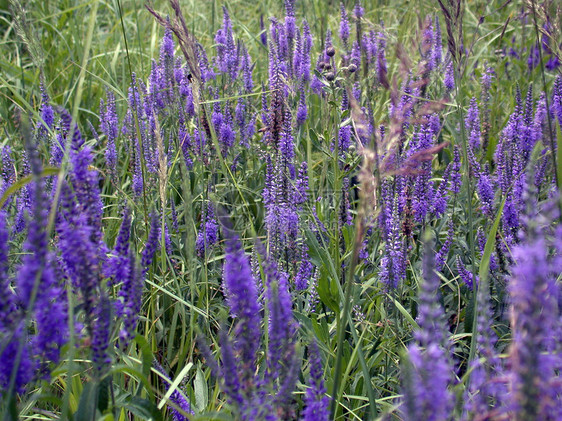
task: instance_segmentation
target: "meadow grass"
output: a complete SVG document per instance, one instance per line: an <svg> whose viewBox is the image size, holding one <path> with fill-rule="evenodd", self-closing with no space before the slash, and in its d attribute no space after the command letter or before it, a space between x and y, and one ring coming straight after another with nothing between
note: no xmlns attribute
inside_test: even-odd
<svg viewBox="0 0 562 421"><path fill-rule="evenodd" d="M272 118L277 87L272 81L271 45L261 43L260 17L270 40L270 16L282 23L286 12L283 2L268 0L184 0L180 5L189 31L214 59L216 31L223 25L223 6L229 11L234 36L252 57L254 89L244 93L240 82L221 72L201 90L195 113L184 125L189 134L205 131L208 153L190 151L192 163L186 161L180 138L179 92L156 117L149 154L129 140L142 138L147 123L131 103L129 91L133 75L150 86L151 60L158 62L165 30L139 1L8 1L0 10L0 123L3 146L11 147L15 177L13 190L2 189L10 249L6 273L7 294L18 295L21 288L16 278L26 249L27 228L16 233L17 201L39 178L31 175L22 132L31 127L50 195L47 231L50 249L59 256L65 180L79 193L73 149L67 146L59 163L51 163L52 143L65 123L60 116L42 139L36 133L42 121L41 83L52 106L66 109L72 121L64 135L69 146L78 129L93 158L87 168L96 175L103 210L101 224L107 257L115 253L125 206L131 211L130 254L139 257L150 248L151 213L157 212L159 248L144 271L138 324L125 340L119 334L125 318L113 309L108 336L107 366L98 377L89 347L94 335L88 330L86 294L71 281L67 265L60 263L60 280L67 302L70 337L60 350L61 360L18 392L0 383L2 419L181 419L326 419L323 414L304 415L311 384L313 342L317 344L329 419L414 419L412 414L438 420L437 412L408 406L408 378L418 390L432 384L419 367L404 369L415 342L425 351L433 348L415 333L439 325L447 343L440 347L451 367L444 387L451 396L446 419L474 419L475 411L464 406L478 394L470 389L474 361L492 360L479 349L477 328L491 301L495 351L502 362L516 354L512 331L516 326L517 297L510 297L512 273L518 273L518 251L535 240L536 231L556 232L559 184L562 164L556 142L561 123L553 110L545 114L540 136L523 168L531 181L542 159L547 161L545 181L532 189L530 180L518 192L536 202L518 204L519 227L510 229L504 216L516 181L502 191L497 151L520 95L532 85L531 116L542 91L551 102L560 68L544 69L548 58L560 53L560 46L551 41L551 54L531 69L526 60L549 13L553 35L560 31L560 13L553 1L539 3L536 29L530 7L514 2L461 1L463 19L451 24L453 32L462 26L462 39L455 39L458 59L453 60L455 89L445 89L446 67L423 73L425 17L440 18L445 62L449 37L442 8L436 0L362 1L361 29L385 36L388 87L370 67L349 72L344 43L339 38L340 2L325 0L296 0L296 26L306 17L314 40L311 74L323 83L323 95L316 95L306 84L308 116L304 124L289 123L294 155L283 171L298 173L302 161L308 165L308 192L293 221L281 233L271 230L272 212L263 191L284 183L267 179L281 158L280 145L266 140L276 129L262 118L262 94L268 99ZM263 329L254 359L245 370L241 388L247 401L242 406L228 390L224 336L230 337L239 360L245 315L233 313L233 301L241 298L225 288L229 259L237 256L229 247L229 229L236 233L257 281ZM454 147L460 149L462 189L447 193L446 211L439 216L415 220L413 190L424 172L432 189L447 181L444 170L455 160ZM256 131L245 146L237 144L225 149L222 130L211 120L217 106L225 112L243 100L256 121ZM131 134L116 137L117 171L114 175L106 162L107 136L101 128L100 100L107 102L107 92L114 94L120 131L129 110ZM389 166L385 160L400 148L401 165L413 157L431 115L440 116L431 146L437 148L408 167ZM465 123L473 96L479 101L481 120L486 119L486 148L474 149ZM327 72L314 73L316 58L323 52L326 29L332 29L337 73L331 81ZM527 412L514 410L497 392L489 403L490 416L523 418L532 412L517 393L512 394ZM283 274L288 275L289 313L282 350L276 350L275 316L283 320ZM488 164L495 182L490 213L485 213L479 181ZM286 74L279 78L289 87L283 105L296 119L300 86ZM421 271L447 241L450 224L454 225L452 245L440 270ZM119 301L124 288L100 275L99 294ZM404 276L396 285L385 284L381 269L402 263ZM294 283L304 254L312 264L305 289L299 290ZM388 117L403 96L415 98L411 116ZM434 275L439 293L433 296L437 309L428 310L422 291ZM207 244L212 226L205 225L211 203L219 232L216 244ZM391 234L400 238L404 259L390 262ZM158 14L175 18L172 5L162 0L148 4ZM344 126L352 126L353 145L342 151L338 140ZM480 96L487 67L495 71L487 102ZM15 340L2 320L0 355ZM292 364L298 365L287 401L277 400L290 376ZM457 264L458 259L479 283L469 286ZM299 231L290 246L281 241L294 223ZM355 1L344 1L354 39L356 27L351 17ZM283 365L277 378L271 379L273 354ZM290 176L283 188L295 190L300 177ZM356 80L362 88L361 98L349 98ZM142 193L135 193L136 170L143 182ZM560 245L546 237L551 256ZM25 329L38 334L37 323L29 321ZM185 61L175 36L175 56ZM346 206L353 223L345 223L342 211ZM559 357L559 346L542 350ZM559 274L548 273L559 290ZM193 414L186 413L180 398L188 402ZM415 91L409 83L421 82L422 90ZM496 382L507 382L506 368ZM401 181L412 186L398 193ZM25 218L32 219L30 199ZM432 104L432 112L424 112L423 105ZM366 150L378 154L370 162ZM151 170L150 152L158 169ZM552 256L554 271L561 264ZM201 253L199 236L206 239ZM456 2L443 2L451 10Z"/></svg>

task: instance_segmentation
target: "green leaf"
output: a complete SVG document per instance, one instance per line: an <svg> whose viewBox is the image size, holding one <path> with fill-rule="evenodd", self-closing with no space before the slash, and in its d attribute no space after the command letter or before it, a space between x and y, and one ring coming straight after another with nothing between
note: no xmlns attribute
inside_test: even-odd
<svg viewBox="0 0 562 421"><path fill-rule="evenodd" d="M78 408L74 416L75 421L90 421L96 419L97 401L99 383L95 382L87 382L83 387Z"/></svg>
<svg viewBox="0 0 562 421"><path fill-rule="evenodd" d="M101 413L107 410L109 406L109 402L111 382L112 379L111 376L107 376L100 382L98 398L97 407Z"/></svg>
<svg viewBox="0 0 562 421"><path fill-rule="evenodd" d="M33 180L33 175L31 174L20 179L8 187L1 197L0 200L0 208L4 206L9 197L28 184ZM46 167L43 171L40 176L43 178L59 174L60 169L53 167Z"/></svg>
<svg viewBox="0 0 562 421"><path fill-rule="evenodd" d="M198 366L194 384L195 398L196 406L200 412L204 412L208 404L208 389L206 381L204 374Z"/></svg>
<svg viewBox="0 0 562 421"><path fill-rule="evenodd" d="M137 335L134 340L138 345L142 355L142 372L145 377L148 378L152 366L153 356L149 345L145 338L141 335Z"/></svg>
<svg viewBox="0 0 562 421"><path fill-rule="evenodd" d="M141 398L137 396L132 396L129 400L125 402L124 408L128 410L135 415L138 419L158 421L162 420L162 415L155 404L146 399Z"/></svg>
<svg viewBox="0 0 562 421"><path fill-rule="evenodd" d="M191 369L193 367L193 363L190 362L182 369L178 375L171 384L167 392L158 404L158 408L159 410L163 408L166 402L170 397L173 393L179 386L183 379Z"/></svg>
<svg viewBox="0 0 562 421"><path fill-rule="evenodd" d="M562 192L562 146L561 148L562 142L562 130L560 127L562 121L557 124L555 120L554 124L556 127L556 136L557 140L556 155L556 171L558 182L558 192ZM562 195L557 199L562 201Z"/></svg>
<svg viewBox="0 0 562 421"><path fill-rule="evenodd" d="M419 329L419 325L417 323L410 314L402 305L399 301L397 301L394 297L387 293L385 295L392 301L396 307L408 322L414 329Z"/></svg>

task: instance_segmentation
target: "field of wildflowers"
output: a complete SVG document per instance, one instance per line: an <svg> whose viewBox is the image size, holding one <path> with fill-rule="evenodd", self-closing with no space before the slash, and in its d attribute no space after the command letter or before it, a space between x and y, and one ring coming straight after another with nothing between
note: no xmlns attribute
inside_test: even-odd
<svg viewBox="0 0 562 421"><path fill-rule="evenodd" d="M0 0L0 418L4 420L436 420L562 420L562 150L557 146L562 140L562 5L554 0L493 1L435 0L162 0L144 3L133 0L50 1Z"/></svg>

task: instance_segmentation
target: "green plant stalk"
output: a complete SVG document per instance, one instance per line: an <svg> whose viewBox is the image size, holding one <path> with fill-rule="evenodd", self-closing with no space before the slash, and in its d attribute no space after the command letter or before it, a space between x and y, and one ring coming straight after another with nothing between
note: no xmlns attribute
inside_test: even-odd
<svg viewBox="0 0 562 421"><path fill-rule="evenodd" d="M562 190L562 181L561 177L562 171L562 164L560 161L560 148L556 148L556 142L554 134L552 121L550 112L546 112L549 134L550 146L554 167L554 175L559 194ZM531 0L534 27L536 35L537 42L539 46L538 50L539 52L539 62L543 86L546 109L550 111L546 82L541 44L537 20L535 0ZM558 205L560 213L559 218L562 223L562 197L559 197Z"/></svg>
<svg viewBox="0 0 562 421"><path fill-rule="evenodd" d="M476 268L476 258L474 234L473 205L472 206L473 190L470 174L470 165L468 157L468 141L466 135L464 121L464 115L462 107L462 103L463 97L462 92L459 86L460 78L460 74L458 66L454 66L455 78L456 78L455 83L457 95L457 111L459 115L462 145L465 176L465 180L467 195L468 233L469 241L469 249L472 261L471 265L473 276L475 277L477 273ZM476 294L477 288L475 288L473 292L473 314L477 314L478 310L478 305L476 299ZM472 326L472 330L474 334L475 326Z"/></svg>
<svg viewBox="0 0 562 421"><path fill-rule="evenodd" d="M143 197L144 217L146 226L149 226L148 213L148 208L146 194L146 173L143 147L139 121L136 107L134 107L132 111L135 122L135 126L140 155L141 169L141 175L143 183ZM132 75L133 75L127 39L120 0L117 0L120 21L123 35L129 72L129 76L132 82ZM148 240L149 231L147 231L147 238Z"/></svg>
<svg viewBox="0 0 562 421"><path fill-rule="evenodd" d="M344 307L338 321L337 332L337 345L334 374L334 382L332 392L332 399L330 411L332 419L336 420L337 410L337 406L340 394L340 381L342 368L343 344L346 328L348 323L351 304L351 299L354 285L353 280L358 261L359 251L362 245L364 227L363 225L364 221L360 216L355 234L355 238L351 261L345 286L344 301ZM369 419L373 419L376 414L376 402L373 392L372 387L369 385L367 390L371 409ZM370 380L367 367L361 350L359 347L359 355L364 377L366 382ZM351 329L355 341L358 340L356 331L352 324ZM360 347L359 342L356 346Z"/></svg>
<svg viewBox="0 0 562 421"><path fill-rule="evenodd" d="M479 283L474 284L475 303L478 301L478 295L482 288L488 288L488 278L491 256L495 248L495 244L496 234L498 230L506 199L504 195L492 227L488 235L479 269ZM476 328L477 324L479 310L476 304L473 315L473 325L469 357L467 362L467 366L470 370L470 364L474 359L476 351L478 332ZM466 387L468 388L470 380L470 375L469 373L466 382Z"/></svg>

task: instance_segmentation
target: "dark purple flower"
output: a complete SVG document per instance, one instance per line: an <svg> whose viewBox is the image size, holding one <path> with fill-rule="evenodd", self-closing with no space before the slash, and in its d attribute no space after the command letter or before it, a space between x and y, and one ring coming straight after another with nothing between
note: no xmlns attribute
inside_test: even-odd
<svg viewBox="0 0 562 421"><path fill-rule="evenodd" d="M388 200L381 214L382 217L384 212L383 224L385 244L385 252L380 262L381 268L379 276L381 280L388 289L396 288L405 279L406 273L406 252L400 228L400 222L397 197L384 198Z"/></svg>
<svg viewBox="0 0 562 421"><path fill-rule="evenodd" d="M147 241L144 249L142 253L141 263L142 271L142 275L145 276L152 262L159 245L161 232L160 229L160 225L158 213L154 211L151 215L150 219L151 221Z"/></svg>
<svg viewBox="0 0 562 421"><path fill-rule="evenodd" d="M111 358L108 353L108 349L111 343L111 324L112 318L111 303L108 297L104 293L99 300L95 310L94 328L92 332L92 339L91 344L93 365L97 376L99 378L111 367Z"/></svg>
<svg viewBox="0 0 562 421"><path fill-rule="evenodd" d="M267 35L267 31L264 24L263 14L261 15L260 16L260 39L262 43L263 46L268 47Z"/></svg>
<svg viewBox="0 0 562 421"><path fill-rule="evenodd" d="M144 283L144 276L142 270L138 266L132 253L129 253L128 270L126 279L123 280L118 296L117 315L122 318L123 324L119 333L119 340L122 348L126 347L130 339L134 337L139 313L141 309L142 301L142 294Z"/></svg>
<svg viewBox="0 0 562 421"><path fill-rule="evenodd" d="M467 286L469 290L473 290L474 284L475 284L474 280L476 279L476 285L478 282L478 277L475 278L474 274L468 270L462 261L459 256L457 256L456 265L459 276L461 281Z"/></svg>
<svg viewBox="0 0 562 421"><path fill-rule="evenodd" d="M448 93L455 89L455 83L454 72L453 63L451 59L450 58L445 68L444 81L444 85Z"/></svg>
<svg viewBox="0 0 562 421"><path fill-rule="evenodd" d="M296 116L296 120L298 125L302 125L307 120L308 114L306 102L306 96L304 90L304 86L303 88L302 84L299 90L299 102L297 111Z"/></svg>
<svg viewBox="0 0 562 421"><path fill-rule="evenodd" d="M216 58L217 66L221 72L229 75L233 80L237 78L239 67L239 57L235 42L234 41L232 30L232 23L228 11L224 5L223 8L223 26L216 32L215 39L217 54Z"/></svg>
<svg viewBox="0 0 562 421"><path fill-rule="evenodd" d="M109 286L123 282L127 277L130 269L128 265L129 263L129 245L131 225L131 217L129 209L125 208L123 212L122 222L120 228L111 256L104 261L104 266L103 270L105 278L110 278L108 282Z"/></svg>
<svg viewBox="0 0 562 421"><path fill-rule="evenodd" d="M82 295L86 325L91 336L94 328L93 323L100 288L101 274L101 257L99 251L100 245L94 234L95 227L90 224L88 215L79 208L76 196L72 192L69 186L65 184L62 191L62 215L58 225L59 238L58 247L60 251L65 271L73 285Z"/></svg>
<svg viewBox="0 0 562 421"><path fill-rule="evenodd" d="M34 180L29 186L31 200L31 217L28 227L27 238L24 244L24 254L21 265L17 271L15 282L18 306L23 312L33 312L36 326L36 333L29 341L34 358L38 358L40 363L38 375L43 376L49 363L58 364L61 347L65 344L68 338L66 299L63 291L56 278L52 263L54 258L48 249L47 223L48 219L48 201L46 197L43 183L40 177L42 166L36 150L33 146L27 145L29 161ZM20 358L19 365L13 368L19 373L26 370L32 365ZM23 327L23 320L13 325L12 334L20 338L19 329ZM26 354L27 343L21 343L16 340L16 347Z"/></svg>

